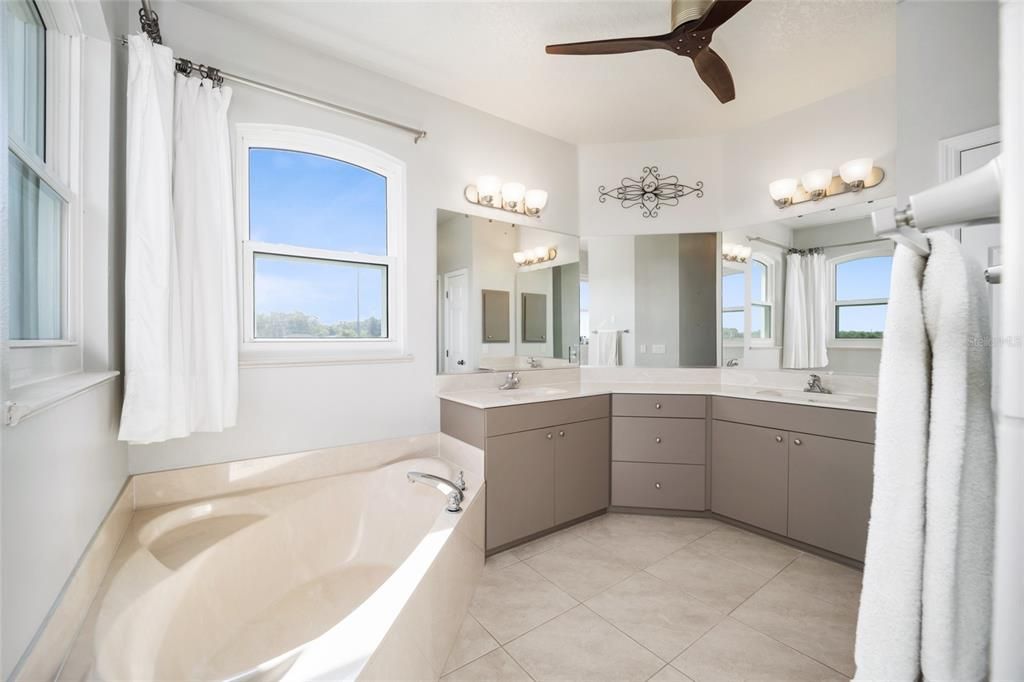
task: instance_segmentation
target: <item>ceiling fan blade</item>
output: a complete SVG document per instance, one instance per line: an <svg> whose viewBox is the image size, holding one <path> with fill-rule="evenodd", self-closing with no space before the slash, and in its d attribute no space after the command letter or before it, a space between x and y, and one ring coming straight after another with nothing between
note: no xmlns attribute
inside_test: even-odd
<svg viewBox="0 0 1024 682"><path fill-rule="evenodd" d="M696 27L693 30L701 31L714 30L730 19L747 5L752 0L716 0L700 20Z"/></svg>
<svg viewBox="0 0 1024 682"><path fill-rule="evenodd" d="M699 76L717 97L721 103L726 103L735 99L735 87L728 67L724 60L709 47L702 50L693 58L693 62Z"/></svg>
<svg viewBox="0 0 1024 682"><path fill-rule="evenodd" d="M618 54L654 49L666 49L665 45L656 37L636 37L634 38L627 38L600 40L560 44L548 45L545 49L547 54L587 55Z"/></svg>

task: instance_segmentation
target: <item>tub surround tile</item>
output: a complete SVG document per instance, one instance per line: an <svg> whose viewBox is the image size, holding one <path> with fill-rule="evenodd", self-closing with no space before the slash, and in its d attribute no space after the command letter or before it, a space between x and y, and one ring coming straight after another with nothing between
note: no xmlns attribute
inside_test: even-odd
<svg viewBox="0 0 1024 682"><path fill-rule="evenodd" d="M686 594L682 589L644 572L640 572L585 602L588 607L665 661L672 660L725 617L720 611Z"/></svg>
<svg viewBox="0 0 1024 682"><path fill-rule="evenodd" d="M685 592L726 614L739 605L767 582L769 578L721 556L689 545L676 552L646 569L648 573L680 587Z"/></svg>
<svg viewBox="0 0 1024 682"><path fill-rule="evenodd" d="M499 644L470 614L466 614L465 618L456 639L455 643L442 671L443 675L451 672L499 648Z"/></svg>
<svg viewBox="0 0 1024 682"><path fill-rule="evenodd" d="M440 678L445 682L479 682L483 681L510 682L532 682L532 679L505 650L499 648L448 674Z"/></svg>
<svg viewBox="0 0 1024 682"><path fill-rule="evenodd" d="M732 614L735 619L847 675L854 675L855 667L853 656L857 615L856 608L831 604L785 584L771 583L749 599Z"/></svg>
<svg viewBox="0 0 1024 682"><path fill-rule="evenodd" d="M649 678L664 666L664 662L622 633L586 607L581 605L522 636L504 647L515 660L536 680L613 680L619 682L634 680L640 682Z"/></svg>
<svg viewBox="0 0 1024 682"><path fill-rule="evenodd" d="M762 680L774 682L785 680L789 682L833 680L847 679L837 672L777 641L731 618L727 618L672 662L672 666L697 682L731 682L735 680Z"/></svg>
<svg viewBox="0 0 1024 682"><path fill-rule="evenodd" d="M504 568L484 571L469 610L481 625L500 643L504 644L576 606L578 602L525 563L520 562Z"/></svg>
<svg viewBox="0 0 1024 682"><path fill-rule="evenodd" d="M769 585L780 585L799 590L829 603L855 611L858 610L863 576L861 571L812 555L804 554L795 560L773 579Z"/></svg>
<svg viewBox="0 0 1024 682"><path fill-rule="evenodd" d="M724 526L694 541L693 547L720 555L737 563L752 571L768 577L773 577L803 553L795 548L743 530L728 526Z"/></svg>
<svg viewBox="0 0 1024 682"><path fill-rule="evenodd" d="M171 470L139 474L133 477L136 509L195 500L376 468L399 460L414 457L436 457L439 453L439 438L437 433L344 446Z"/></svg>
<svg viewBox="0 0 1024 682"><path fill-rule="evenodd" d="M28 680L55 679L66 657L70 654L80 629L86 621L92 603L99 592L125 533L130 526L133 512L131 479L129 479L104 518L65 585L54 608L40 628L35 641L11 678Z"/></svg>
<svg viewBox="0 0 1024 682"><path fill-rule="evenodd" d="M583 601L591 597L632 575L637 570L625 562L615 557L613 553L574 535L571 539L547 551L525 560L532 568L576 599Z"/></svg>
<svg viewBox="0 0 1024 682"><path fill-rule="evenodd" d="M464 442L444 433L439 433L438 438L438 455L451 463L467 472L471 472L482 479L484 475L484 452L479 448Z"/></svg>

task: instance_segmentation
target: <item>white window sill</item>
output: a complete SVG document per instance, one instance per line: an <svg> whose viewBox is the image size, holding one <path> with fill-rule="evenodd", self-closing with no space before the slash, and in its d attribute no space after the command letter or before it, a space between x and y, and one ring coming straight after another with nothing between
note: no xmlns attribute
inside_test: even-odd
<svg viewBox="0 0 1024 682"><path fill-rule="evenodd" d="M239 367L243 369L286 367L384 364L413 362L414 355L390 355L342 356L319 356L308 354L295 354L268 352L254 353L244 353L240 356Z"/></svg>
<svg viewBox="0 0 1024 682"><path fill-rule="evenodd" d="M115 371L103 372L79 372L12 388L8 391L8 398L5 404L5 423L9 426L13 426L42 411L57 405L118 377L121 372Z"/></svg>

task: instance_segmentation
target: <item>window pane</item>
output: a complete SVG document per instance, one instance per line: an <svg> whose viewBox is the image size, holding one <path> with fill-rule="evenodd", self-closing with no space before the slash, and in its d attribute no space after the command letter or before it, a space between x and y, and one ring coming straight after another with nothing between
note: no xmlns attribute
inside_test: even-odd
<svg viewBox="0 0 1024 682"><path fill-rule="evenodd" d="M45 121L45 27L34 3L29 0L4 0L2 4L6 13L4 43L5 79L7 83L9 135L28 150L34 152L40 159L44 159Z"/></svg>
<svg viewBox="0 0 1024 682"><path fill-rule="evenodd" d="M252 148L249 153L250 240L386 256L387 244L387 222L386 177L368 170L333 158L306 153L276 149Z"/></svg>
<svg viewBox="0 0 1024 682"><path fill-rule="evenodd" d="M768 287L767 267L764 263L752 259L751 264L752 288L751 295L753 301L768 301L767 291Z"/></svg>
<svg viewBox="0 0 1024 682"><path fill-rule="evenodd" d="M888 298L892 256L880 256L858 259L839 263L836 267L836 297L837 301Z"/></svg>
<svg viewBox="0 0 1024 682"><path fill-rule="evenodd" d="M837 306L836 313L836 339L881 339L884 331L887 304Z"/></svg>
<svg viewBox="0 0 1024 682"><path fill-rule="evenodd" d="M723 340L742 340L744 332L744 312L742 311L731 311L722 313L722 336Z"/></svg>
<svg viewBox="0 0 1024 682"><path fill-rule="evenodd" d="M751 310L751 338L766 339L771 337L771 306L757 304L753 304Z"/></svg>
<svg viewBox="0 0 1024 682"><path fill-rule="evenodd" d="M62 338L62 255L63 251L62 224L63 200L13 153L9 152L9 208L10 323L9 338L17 340L52 340Z"/></svg>
<svg viewBox="0 0 1024 682"><path fill-rule="evenodd" d="M387 266L260 254L255 254L254 271L255 338L385 338L387 334L386 302L387 298Z"/></svg>
<svg viewBox="0 0 1024 682"><path fill-rule="evenodd" d="M744 292L744 272L722 275L722 308L739 307L743 307L745 295Z"/></svg>

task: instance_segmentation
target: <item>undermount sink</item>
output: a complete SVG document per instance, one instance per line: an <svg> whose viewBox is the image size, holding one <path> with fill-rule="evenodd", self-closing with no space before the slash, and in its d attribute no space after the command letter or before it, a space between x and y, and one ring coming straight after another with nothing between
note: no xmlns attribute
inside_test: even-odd
<svg viewBox="0 0 1024 682"><path fill-rule="evenodd" d="M758 390L755 395L770 397L782 397L804 401L812 403L831 404L840 404L847 403L854 399L852 396L830 394L816 393L804 391L772 389Z"/></svg>

